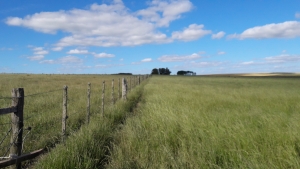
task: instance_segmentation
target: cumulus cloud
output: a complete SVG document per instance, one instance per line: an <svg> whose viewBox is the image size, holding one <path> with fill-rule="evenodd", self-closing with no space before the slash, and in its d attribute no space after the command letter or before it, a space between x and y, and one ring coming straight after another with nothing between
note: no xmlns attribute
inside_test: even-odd
<svg viewBox="0 0 300 169"><path fill-rule="evenodd" d="M83 59L77 58L79 57L69 55L69 56L62 57L55 60L44 60L39 62L39 63L50 64L79 64L83 63Z"/></svg>
<svg viewBox="0 0 300 169"><path fill-rule="evenodd" d="M124 66L124 64L99 64L94 66L96 67L94 68L108 68L115 67Z"/></svg>
<svg viewBox="0 0 300 169"><path fill-rule="evenodd" d="M233 34L228 36L229 39L235 38L240 39L245 39L249 38L258 39L280 38L292 38L299 37L300 35L300 22L294 21L285 21L287 22L280 23L274 24L276 23L269 24L262 26L257 26L246 30L240 34Z"/></svg>
<svg viewBox="0 0 300 169"><path fill-rule="evenodd" d="M55 60L42 60L44 61L40 61L39 63L44 64L55 64L56 63Z"/></svg>
<svg viewBox="0 0 300 169"><path fill-rule="evenodd" d="M36 55L38 56L33 56L27 57L29 60L34 61L40 60L44 59L44 56L42 55Z"/></svg>
<svg viewBox="0 0 300 169"><path fill-rule="evenodd" d="M62 47L55 47L51 49L54 51L60 51L64 48Z"/></svg>
<svg viewBox="0 0 300 169"><path fill-rule="evenodd" d="M145 62L152 62L152 58L146 58L144 59L140 60L142 61L135 62L131 62L132 65L137 65L141 64Z"/></svg>
<svg viewBox="0 0 300 169"><path fill-rule="evenodd" d="M164 62L177 62L188 61L198 59L202 56L198 55L200 54L194 53L193 54L185 56L171 55L165 55L158 58L159 61Z"/></svg>
<svg viewBox="0 0 300 169"><path fill-rule="evenodd" d="M278 63L293 62L300 62L300 55L295 55L283 54L278 56L266 57L265 60L266 62L271 63Z"/></svg>
<svg viewBox="0 0 300 169"><path fill-rule="evenodd" d="M115 56L116 55L106 53L102 53L96 54L98 53L93 53L94 57L97 58L111 58Z"/></svg>
<svg viewBox="0 0 300 169"><path fill-rule="evenodd" d="M174 0L170 1L152 0L153 1L149 3L150 5L148 8L140 10L136 12L137 15L142 17L145 21L152 23L154 23L156 27L167 27L171 21L175 20L181 17L181 13L182 14L191 10L193 6L191 2L188 0Z"/></svg>
<svg viewBox="0 0 300 169"><path fill-rule="evenodd" d="M216 34L212 34L211 38L214 39L221 39L223 36L224 38L225 32L221 31Z"/></svg>
<svg viewBox="0 0 300 169"><path fill-rule="evenodd" d="M66 53L71 54L88 54L89 53L88 50L84 50L72 49L74 50L70 50L70 51Z"/></svg>
<svg viewBox="0 0 300 169"><path fill-rule="evenodd" d="M186 28L182 31L176 31L172 33L172 38L177 40L190 41L199 39L199 38L204 36L208 34L211 34L211 31L209 30L204 30L204 25L191 24L188 28Z"/></svg>
<svg viewBox="0 0 300 169"><path fill-rule="evenodd" d="M152 58L146 58L142 60L140 61L142 62L151 62L152 60Z"/></svg>
<svg viewBox="0 0 300 169"><path fill-rule="evenodd" d="M42 47L41 47L27 46L32 49L34 56L27 57L27 59L31 60L32 61L36 61L44 59L44 55L48 54L49 52Z"/></svg>
<svg viewBox="0 0 300 169"><path fill-rule="evenodd" d="M45 51L43 47L33 47L33 49L31 50L33 50L35 55L45 55L49 53L46 49Z"/></svg>
<svg viewBox="0 0 300 169"><path fill-rule="evenodd" d="M83 61L83 60L75 56L66 56L64 57L63 57L59 59L58 58L58 63L82 63Z"/></svg>
<svg viewBox="0 0 300 169"><path fill-rule="evenodd" d="M253 61L249 61L247 62L242 62L241 65L252 65L256 63Z"/></svg>
<svg viewBox="0 0 300 169"><path fill-rule="evenodd" d="M256 61L248 61L242 62L238 64L238 67L243 66L268 66L272 65L279 68L280 67L286 66L287 64L300 62L300 55L280 54L282 55L267 57L263 58Z"/></svg>
<svg viewBox="0 0 300 169"><path fill-rule="evenodd" d="M190 65L194 67L214 67L219 66L225 63L221 62L192 62Z"/></svg>
<svg viewBox="0 0 300 169"><path fill-rule="evenodd" d="M72 46L101 46L105 47L116 46L133 46L152 43L167 43L172 42L172 38L168 38L166 34L159 32L158 28L168 26L173 21L180 18L182 14L192 10L193 4L188 0L167 0L169 1L152 0L147 8L134 12L130 11L123 3L121 0L115 0L110 4L93 4L87 9L74 9L66 11L62 10L53 12L42 12L29 15L23 18L15 17L7 17L5 23L12 26L20 26L35 30L36 31L51 34L56 34L59 30L71 34L59 40L59 42L54 45L53 51L60 51L63 47ZM175 33L176 39L183 40L193 40L206 34L208 32L202 29L202 25L195 25L190 27L184 32Z"/></svg>

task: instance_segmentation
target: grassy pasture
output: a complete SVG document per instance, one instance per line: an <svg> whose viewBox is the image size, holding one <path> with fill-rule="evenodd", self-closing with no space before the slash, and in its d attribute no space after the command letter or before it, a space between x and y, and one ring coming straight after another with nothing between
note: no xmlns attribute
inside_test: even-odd
<svg viewBox="0 0 300 169"><path fill-rule="evenodd" d="M45 75L23 74L0 74L0 108L10 107L11 103L11 99L4 98L11 96L11 89L14 88L23 87L25 92L24 115L24 128L32 127L31 132L27 135L23 149L23 153L27 153L45 147L54 147L56 143L60 142L61 138L62 98L63 88L64 84L68 86L68 109L67 130L67 134L71 135L77 131L85 122L86 118L87 94L87 85L89 81L92 87L91 92L91 118L92 118L101 112L102 81L106 81L105 102L105 112L108 112L111 108L111 87L112 79L115 79L114 97L118 98L118 79L124 77L116 75L111 76L107 75ZM11 125L10 122L10 114L0 116L0 126L1 138L5 136ZM4 156L11 137L9 135L0 146L0 157ZM24 129L23 136L29 131ZM52 91L54 92L45 93L45 92Z"/></svg>
<svg viewBox="0 0 300 169"><path fill-rule="evenodd" d="M132 118L127 119L126 124L123 129L114 134L114 144L111 154L110 164L106 168L261 168L300 168L300 78L287 78L221 77L153 76L145 87L141 103Z"/></svg>

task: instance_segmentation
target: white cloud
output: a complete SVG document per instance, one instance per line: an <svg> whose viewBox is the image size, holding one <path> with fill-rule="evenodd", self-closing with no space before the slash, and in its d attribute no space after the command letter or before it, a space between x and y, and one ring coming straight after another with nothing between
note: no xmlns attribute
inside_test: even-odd
<svg viewBox="0 0 300 169"><path fill-rule="evenodd" d="M30 46L29 47L33 49L31 50L33 50L35 55L45 55L49 53L46 49L45 51L43 47L34 47L32 48L32 46Z"/></svg>
<svg viewBox="0 0 300 169"><path fill-rule="evenodd" d="M247 62L243 62L240 64L245 65L252 65L256 63L253 61L249 61Z"/></svg>
<svg viewBox="0 0 300 169"><path fill-rule="evenodd" d="M116 55L104 53L98 53L100 54L93 53L94 57L97 58L111 58L115 56Z"/></svg>
<svg viewBox="0 0 300 169"><path fill-rule="evenodd" d="M188 28L186 28L182 31L176 31L172 33L172 38L175 39L179 40L188 41L196 40L208 34L211 34L211 31L209 30L204 30L204 25L191 24Z"/></svg>
<svg viewBox="0 0 300 169"><path fill-rule="evenodd" d="M29 45L28 47L32 49L35 56L31 56L26 58L32 61L36 61L44 59L44 55L48 54L49 52L42 47L36 47Z"/></svg>
<svg viewBox="0 0 300 169"><path fill-rule="evenodd" d="M104 4L100 5L96 4L91 5L88 9L74 9L66 11L62 10L54 12L42 12L27 16L23 18L15 17L8 17L6 20L6 24L13 26L20 26L32 29L39 32L54 34L60 31L69 33L70 35L61 39L52 50L59 51L64 47L69 46L101 46L105 47L114 46L133 46L152 43L167 43L172 42L172 39L167 37L166 34L159 32L158 28L168 26L173 21L180 18L182 14L192 10L192 3L188 0L170 0L166 1L152 0L148 8L136 12L132 12L119 0L115 0L110 4ZM191 30L190 36L200 37L206 31L199 28L193 28L196 30ZM195 39L197 38L188 37L188 39ZM183 36L182 40L186 40Z"/></svg>
<svg viewBox="0 0 300 169"><path fill-rule="evenodd" d="M292 38L299 37L300 35L300 22L294 21L285 21L287 22L280 23L274 24L276 23L269 24L262 26L257 26L246 30L240 34L233 34L228 36L229 39L235 38L240 39L245 39L250 38L259 39L278 38Z"/></svg>
<svg viewBox="0 0 300 169"><path fill-rule="evenodd" d="M268 57L266 57L265 60L267 63L278 63L293 62L300 62L300 55L296 55L282 54L283 55Z"/></svg>
<svg viewBox="0 0 300 169"><path fill-rule="evenodd" d="M44 64L53 64L57 63L53 60L42 60L44 61L40 61L39 63Z"/></svg>
<svg viewBox="0 0 300 169"><path fill-rule="evenodd" d="M72 49L74 50L70 50L70 51L66 53L71 54L88 54L89 53L88 50L84 50Z"/></svg>
<svg viewBox="0 0 300 169"><path fill-rule="evenodd" d="M191 2L188 0L176 0L166 1L156 0L152 0L152 2L148 4L150 5L147 9L143 9L136 12L136 15L140 16L146 21L152 23L154 23L156 27L167 27L171 21L175 20L181 17L181 14L187 12L191 10L193 6Z"/></svg>
<svg viewBox="0 0 300 169"><path fill-rule="evenodd" d="M42 55L36 55L38 56L34 56L26 57L30 60L33 61L40 60L41 60L45 57Z"/></svg>
<svg viewBox="0 0 300 169"><path fill-rule="evenodd" d="M95 65L95 68L108 68L115 67L124 66L124 64L109 64L107 65L103 64L102 64Z"/></svg>
<svg viewBox="0 0 300 169"><path fill-rule="evenodd" d="M55 47L51 49L54 51L60 51L64 48L62 47Z"/></svg>
<svg viewBox="0 0 300 169"><path fill-rule="evenodd" d="M220 51L216 54L221 55L223 55L227 53L223 51Z"/></svg>
<svg viewBox="0 0 300 169"><path fill-rule="evenodd" d="M152 58L146 58L142 60L140 61L142 62L151 62L152 60Z"/></svg>
<svg viewBox="0 0 300 169"><path fill-rule="evenodd" d="M60 58L56 61L59 63L67 64L70 63L82 63L83 61L83 60L75 56L67 56Z"/></svg>
<svg viewBox="0 0 300 169"><path fill-rule="evenodd" d="M44 60L39 62L39 63L52 64L79 64L83 63L83 59L81 59L75 56L67 56L54 60Z"/></svg>
<svg viewBox="0 0 300 169"><path fill-rule="evenodd" d="M221 39L223 36L224 38L225 32L221 31L216 34L212 34L211 38L214 39Z"/></svg>
<svg viewBox="0 0 300 169"><path fill-rule="evenodd" d="M179 62L193 60L198 59L202 56L198 55L200 54L194 53L193 54L185 56L171 55L166 55L162 56L159 58L158 59L159 61L164 62Z"/></svg>
<svg viewBox="0 0 300 169"><path fill-rule="evenodd" d="M300 19L300 12L297 12L295 15L296 18Z"/></svg>
<svg viewBox="0 0 300 169"><path fill-rule="evenodd" d="M190 66L195 67L214 67L219 66L225 63L221 62L194 62L190 64L192 65Z"/></svg>

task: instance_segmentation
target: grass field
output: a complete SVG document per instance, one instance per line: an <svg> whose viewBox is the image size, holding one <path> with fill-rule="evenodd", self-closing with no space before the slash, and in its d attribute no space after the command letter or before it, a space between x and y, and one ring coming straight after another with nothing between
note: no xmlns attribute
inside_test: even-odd
<svg viewBox="0 0 300 169"><path fill-rule="evenodd" d="M27 136L23 148L23 153L26 153L43 148L49 148L54 147L61 141L62 101L63 86L68 85L68 109L67 130L67 136L77 132L78 130L86 121L87 91L87 85L89 81L92 87L91 92L91 118L97 116L101 111L102 82L106 80L105 101L105 112L109 113L111 106L111 90L112 79L115 79L115 88L114 97L118 98L118 79L124 77L115 75L111 76L107 75L45 75L23 74L0 74L0 108L10 107L11 101L10 97L12 88L24 88L25 93L24 114L24 129L32 127L31 131ZM10 114L0 116L0 124L1 140L2 140L11 126ZM9 146L10 136L8 136L0 146L0 157L8 156L7 149ZM28 130L24 130L23 135L24 137L28 132ZM134 85L132 79L132 86Z"/></svg>
<svg viewBox="0 0 300 169"><path fill-rule="evenodd" d="M154 76L141 85L130 92L127 102L118 102L115 106L106 108L108 113L105 118L99 117L102 80L107 81L106 102L110 101L111 80L121 76L78 75L1 75L0 97L10 96L10 90L15 87L24 87L25 91L25 119L25 127L32 126L32 131L25 140L24 153L45 147L55 147L48 153L40 158L31 168L146 168L300 168L300 78L278 77L222 77ZM62 104L62 85L69 85L69 101L68 138L65 145L57 144L60 140ZM86 94L88 81L92 83L92 116L90 125L84 125L86 109ZM9 128L9 116L0 116L1 132L3 136ZM10 107L10 100L0 98L0 107ZM55 92L38 95L28 96L37 93L43 93L49 91Z"/></svg>
<svg viewBox="0 0 300 169"><path fill-rule="evenodd" d="M145 87L142 101L134 117L127 120L124 129L115 134L115 140L110 163L106 168L236 168L300 168L300 78L284 78L208 77L171 77L157 76L152 78Z"/></svg>

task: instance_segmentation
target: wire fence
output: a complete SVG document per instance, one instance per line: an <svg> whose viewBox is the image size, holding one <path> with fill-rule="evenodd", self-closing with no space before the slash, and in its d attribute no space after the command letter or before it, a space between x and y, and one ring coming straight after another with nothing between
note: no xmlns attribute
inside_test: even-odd
<svg viewBox="0 0 300 169"><path fill-rule="evenodd" d="M26 151L32 151L38 147L55 147L54 145L61 142L57 137L59 137L61 128L61 124L64 119L61 114L62 110L62 94L57 92L64 92L64 88L56 89L44 92L40 92L26 95L22 97L14 97L0 96L0 99L9 100L14 100L22 98L25 100L25 112L23 121L28 127L21 126L17 133L12 134L12 126L6 130L0 129L4 134L0 141L0 160L13 158L8 154L12 146L16 144L17 135L21 132L27 131L25 135L23 135L21 152L24 151L25 140L28 145ZM90 98L92 100L91 105L87 105L87 90L79 90L77 89L72 91L72 88L69 89L70 91L67 98L68 106L68 114L65 118L65 120L70 120L75 123L67 123L68 131L70 131L65 134L68 135L79 129L86 122L85 120L87 113L87 106L90 106L91 115L96 114L101 112L101 102L105 104L106 110L109 106L113 107L116 101L122 99L121 95L122 91L120 78L113 82L105 84L106 85L104 98L101 99L102 83L99 83L92 87L93 90L89 90L92 94ZM146 80L147 78L139 79L137 76L132 78L128 81L128 92L131 91L140 84L141 80ZM20 123L20 121L14 122L10 120L6 122L0 119L0 126L12 125L16 125L16 123ZM26 106L30 106L30 110L26 110ZM41 103L40 99L47 100ZM48 94L57 93L58 94L52 95ZM24 98L30 98L35 100L26 99ZM39 143L40 140L45 143Z"/></svg>

